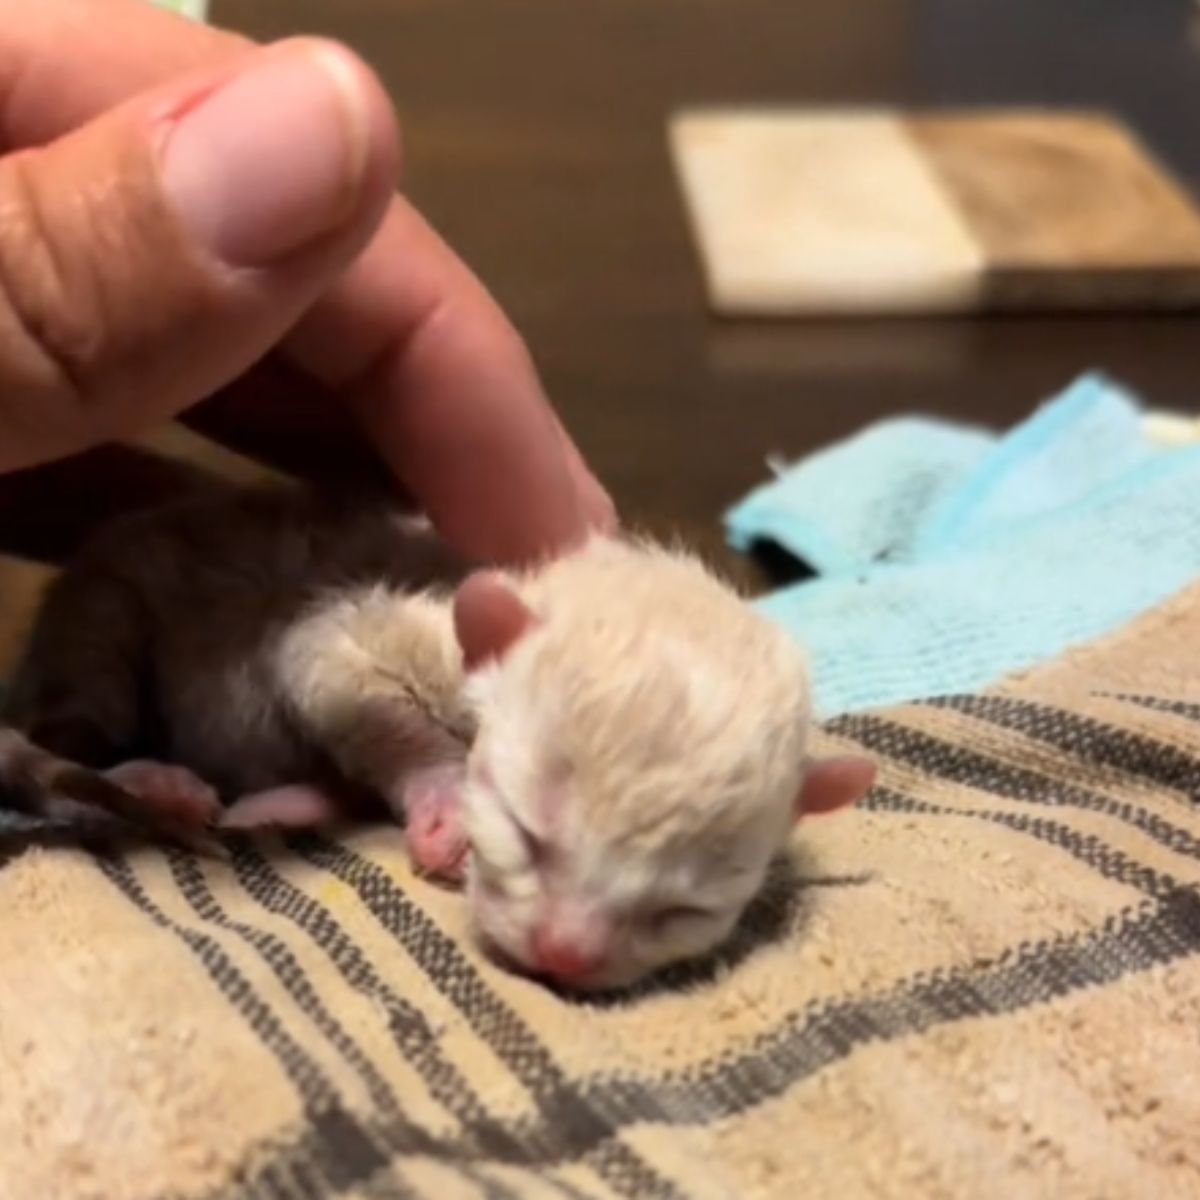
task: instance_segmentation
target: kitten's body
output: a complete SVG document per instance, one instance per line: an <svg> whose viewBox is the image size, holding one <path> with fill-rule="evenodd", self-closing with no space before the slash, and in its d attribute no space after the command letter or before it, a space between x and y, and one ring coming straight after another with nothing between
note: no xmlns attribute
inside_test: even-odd
<svg viewBox="0 0 1200 1200"><path fill-rule="evenodd" d="M13 718L44 749L101 769L141 755L184 766L218 789L235 813L324 812L325 796L375 798L419 831L419 862L452 873L471 844L470 900L478 928L509 958L587 986L621 985L669 961L707 950L730 930L788 834L803 780L809 716L806 671L795 647L693 559L654 548L600 539L548 567L502 581L522 616L520 635L495 658L464 670L451 598L466 570L424 526L376 506L337 506L300 491L227 493L117 524L73 563L50 592L16 683ZM136 766L115 778L142 796L173 792L160 767ZM215 808L184 781L173 817Z"/></svg>
<svg viewBox="0 0 1200 1200"><path fill-rule="evenodd" d="M228 490L115 522L90 543L51 587L14 681L10 714L44 748L100 767L143 754L187 764L229 797L326 772L325 755L303 728L278 681L279 642L327 596L335 604L356 593L393 588L416 592L436 587L446 596L465 570L425 528L376 505L343 505L297 489Z"/></svg>

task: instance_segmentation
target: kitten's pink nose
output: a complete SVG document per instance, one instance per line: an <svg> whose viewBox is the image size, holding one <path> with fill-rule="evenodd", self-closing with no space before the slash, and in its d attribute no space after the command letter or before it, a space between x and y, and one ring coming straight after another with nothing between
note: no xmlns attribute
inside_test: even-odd
<svg viewBox="0 0 1200 1200"><path fill-rule="evenodd" d="M532 964L537 972L566 983L582 983L597 974L605 964L608 952L607 937L599 929L559 929L551 925L541 925L534 930L531 940Z"/></svg>

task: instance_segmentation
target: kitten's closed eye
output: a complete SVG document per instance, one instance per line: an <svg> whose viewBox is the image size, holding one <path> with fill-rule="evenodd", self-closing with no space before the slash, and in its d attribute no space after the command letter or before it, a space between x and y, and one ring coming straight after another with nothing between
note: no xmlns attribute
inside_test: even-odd
<svg viewBox="0 0 1200 1200"><path fill-rule="evenodd" d="M532 864L536 867L545 862L549 855L550 845L509 813L512 825L518 836Z"/></svg>
<svg viewBox="0 0 1200 1200"><path fill-rule="evenodd" d="M544 838L529 828L527 824L516 815L513 807L502 794L487 764L479 764L475 770L475 783L486 795L489 803L502 814L508 827L515 835L531 864L536 866L544 862L548 854L548 845Z"/></svg>
<svg viewBox="0 0 1200 1200"><path fill-rule="evenodd" d="M710 910L693 905L673 905L648 911L644 918L644 923L657 935L663 935L686 926L712 921L714 915Z"/></svg>
<svg viewBox="0 0 1200 1200"><path fill-rule="evenodd" d="M550 854L550 845L542 836L535 832L523 821L517 817L511 806L504 801L493 788L492 793L496 803L505 816L511 829L517 837L532 867L538 867L545 863Z"/></svg>

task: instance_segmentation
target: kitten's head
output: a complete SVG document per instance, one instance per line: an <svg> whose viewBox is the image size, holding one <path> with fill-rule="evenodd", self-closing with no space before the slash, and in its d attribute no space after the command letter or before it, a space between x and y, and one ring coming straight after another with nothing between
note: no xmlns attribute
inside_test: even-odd
<svg viewBox="0 0 1200 1200"><path fill-rule="evenodd" d="M701 956L724 941L757 891L802 811L850 803L869 783L860 764L806 765L809 703L805 662L792 642L689 559L641 552L642 558L614 572L591 571L567 604L536 614L499 580L488 580L494 634L488 661L467 661L479 729L469 762L465 807L472 854L468 888L472 917L485 942L518 967L580 990L623 987L670 963Z"/></svg>

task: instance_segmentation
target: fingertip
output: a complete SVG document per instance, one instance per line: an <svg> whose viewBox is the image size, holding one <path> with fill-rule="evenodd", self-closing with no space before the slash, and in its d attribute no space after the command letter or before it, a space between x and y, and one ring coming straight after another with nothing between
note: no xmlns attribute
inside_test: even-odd
<svg viewBox="0 0 1200 1200"><path fill-rule="evenodd" d="M322 63L331 81L342 95L347 111L356 114L355 129L349 132L369 204L378 209L378 219L371 224L378 224L391 201L403 173L404 153L402 130L393 102L378 75L365 60L345 44L330 38L310 36L292 39L280 45L297 45Z"/></svg>
<svg viewBox="0 0 1200 1200"><path fill-rule="evenodd" d="M620 524L619 514L613 498L589 472L580 482L582 507L588 524L589 531L607 537L615 536Z"/></svg>
<svg viewBox="0 0 1200 1200"><path fill-rule="evenodd" d="M608 536L616 532L619 522L616 507L610 495L589 468L578 448L567 432L560 417L549 408L561 447L566 458L567 473L574 482L577 492L582 526L580 537L593 532Z"/></svg>

